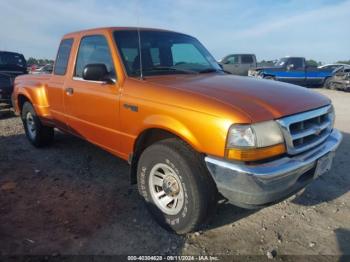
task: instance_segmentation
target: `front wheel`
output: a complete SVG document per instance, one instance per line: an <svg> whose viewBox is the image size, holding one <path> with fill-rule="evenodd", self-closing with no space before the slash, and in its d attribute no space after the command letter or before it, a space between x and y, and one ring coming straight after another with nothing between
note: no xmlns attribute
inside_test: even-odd
<svg viewBox="0 0 350 262"><path fill-rule="evenodd" d="M151 213L160 225L179 234L183 234L198 229L201 225L207 221L210 215L214 214L217 201L217 191L215 183L205 167L203 160L199 154L191 149L188 145L177 139L168 139L149 146L141 155L138 165L138 185L139 191L145 200L148 208Z"/></svg>
<svg viewBox="0 0 350 262"><path fill-rule="evenodd" d="M44 126L41 122L34 109L34 108L31 103L27 102L25 102L21 113L22 120L27 138L33 145L37 147L41 147L46 146L52 143L54 136L54 130L52 127Z"/></svg>

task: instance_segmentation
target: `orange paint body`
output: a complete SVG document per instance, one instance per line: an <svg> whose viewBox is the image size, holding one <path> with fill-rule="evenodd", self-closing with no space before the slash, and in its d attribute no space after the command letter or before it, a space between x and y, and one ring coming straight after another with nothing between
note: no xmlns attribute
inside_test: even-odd
<svg viewBox="0 0 350 262"><path fill-rule="evenodd" d="M245 124L270 120L320 107L331 103L328 99L307 89L273 81L251 79L243 77L212 73L208 74L151 76L141 79L128 76L121 60L113 36L114 30L122 30L126 28L103 28L74 33L66 35L64 39L73 38L74 40L66 74L62 76L54 75L27 75L16 78L13 98L16 111L20 112L20 100L24 98L32 102L37 113L43 122L79 136L126 160L130 157L134 150L136 140L144 131L154 128L165 130L181 138L199 152L209 155L220 157L225 157L225 148L227 133L231 125L235 123ZM73 76L79 44L82 37L89 35L103 35L107 40L112 56L117 77L116 84L108 84L76 79ZM69 87L74 88L74 94L69 96L65 90ZM131 110L125 105L134 105L138 107L137 112Z"/></svg>

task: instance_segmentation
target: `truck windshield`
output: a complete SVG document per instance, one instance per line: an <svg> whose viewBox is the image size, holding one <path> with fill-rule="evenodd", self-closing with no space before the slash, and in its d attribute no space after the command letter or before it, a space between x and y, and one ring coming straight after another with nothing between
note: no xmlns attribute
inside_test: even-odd
<svg viewBox="0 0 350 262"><path fill-rule="evenodd" d="M8 68L10 69L16 67L22 68L26 68L26 62L24 57L20 54L8 52L0 52L0 68Z"/></svg>
<svg viewBox="0 0 350 262"><path fill-rule="evenodd" d="M138 30L131 30L115 31L114 34L115 41L127 72L129 76L141 76L141 69L140 62L142 59L142 72L144 76L171 74L187 74L208 73L221 71L220 67L215 60L199 41L190 36L178 33L163 31L140 30L141 58L139 45Z"/></svg>

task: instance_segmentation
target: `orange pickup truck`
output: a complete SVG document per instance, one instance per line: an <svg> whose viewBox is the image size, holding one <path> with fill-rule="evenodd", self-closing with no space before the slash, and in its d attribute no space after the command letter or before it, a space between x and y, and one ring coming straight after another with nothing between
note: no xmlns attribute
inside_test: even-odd
<svg viewBox="0 0 350 262"><path fill-rule="evenodd" d="M341 133L333 128L335 115L333 106L328 98L301 87L279 82L229 75L225 73L199 41L188 35L164 30L114 27L89 30L65 35L60 44L53 72L49 75L25 75L16 78L13 96L13 105L22 118L27 139L37 148L53 143L54 127L82 138L129 162L132 182L138 184L139 191L156 220L165 227L180 234L198 229L213 213L219 198L225 199L236 205L246 208L259 208L279 201L293 194L330 169L334 153L342 138Z"/></svg>

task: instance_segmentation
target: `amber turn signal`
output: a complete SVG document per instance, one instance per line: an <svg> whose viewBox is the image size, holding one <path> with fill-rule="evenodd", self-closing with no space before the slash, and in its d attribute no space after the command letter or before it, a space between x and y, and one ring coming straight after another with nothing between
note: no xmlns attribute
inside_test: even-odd
<svg viewBox="0 0 350 262"><path fill-rule="evenodd" d="M227 157L230 159L244 161L255 161L268 158L275 156L280 155L286 152L286 149L284 144L279 144L271 146L262 148L255 148L245 149L239 148L227 149Z"/></svg>

